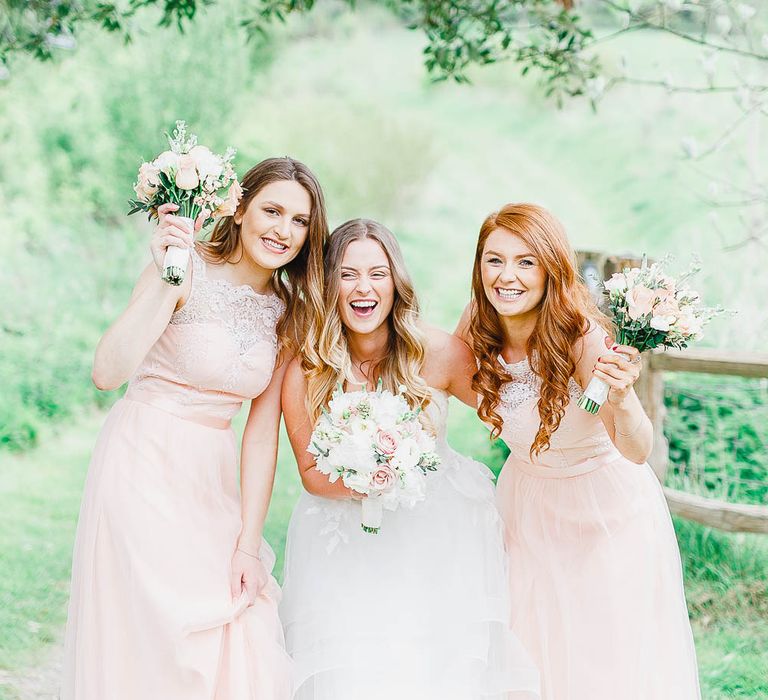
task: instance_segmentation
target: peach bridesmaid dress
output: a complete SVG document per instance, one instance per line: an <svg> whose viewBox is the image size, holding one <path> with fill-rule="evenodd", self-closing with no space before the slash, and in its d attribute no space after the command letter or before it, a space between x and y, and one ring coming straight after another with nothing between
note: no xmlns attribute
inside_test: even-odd
<svg viewBox="0 0 768 700"><path fill-rule="evenodd" d="M86 482L74 552L62 700L287 700L290 696L290 667L277 614L279 589L273 577L251 607L244 594L233 601L230 590L231 560L241 528L237 444L229 423L244 401L260 394L270 382L277 351L275 327L284 305L275 295L259 295L249 287L207 278L205 261L192 252L192 292L131 379L126 394L112 408L96 444ZM275 558L264 542L261 555L270 570Z"/></svg>
<svg viewBox="0 0 768 700"><path fill-rule="evenodd" d="M513 613L513 628L541 670L543 700L697 700L700 696L695 651L684 596L680 557L671 519L660 484L648 464L637 465L622 456L611 441L600 419L575 405L582 391L571 378L571 401L547 451L532 462L529 452L540 422L537 410L540 381L526 360L510 365L502 363L514 380L503 387L499 411L505 423L501 436L512 451L498 479L497 500L504 520Z"/></svg>

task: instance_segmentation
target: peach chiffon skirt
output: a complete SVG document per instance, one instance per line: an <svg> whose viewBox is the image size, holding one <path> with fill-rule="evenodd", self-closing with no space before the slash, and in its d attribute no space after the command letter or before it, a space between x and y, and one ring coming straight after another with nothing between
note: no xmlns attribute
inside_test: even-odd
<svg viewBox="0 0 768 700"><path fill-rule="evenodd" d="M240 507L237 485L237 454L233 431L213 420L181 418L155 406L125 398L115 404L98 439L86 483L75 545L62 700L287 700L290 696L290 661L285 652L277 612L279 589L273 578L252 607L244 597L233 601L230 591L230 562L241 526ZM265 543L261 552L270 569L275 559Z"/></svg>
<svg viewBox="0 0 768 700"><path fill-rule="evenodd" d="M695 700L700 697L694 645L684 597L680 557L672 523L660 484L648 464L636 465L616 453L562 468L537 466L511 455L500 476L496 495L505 523L514 630L533 657L541 672L544 700Z"/></svg>

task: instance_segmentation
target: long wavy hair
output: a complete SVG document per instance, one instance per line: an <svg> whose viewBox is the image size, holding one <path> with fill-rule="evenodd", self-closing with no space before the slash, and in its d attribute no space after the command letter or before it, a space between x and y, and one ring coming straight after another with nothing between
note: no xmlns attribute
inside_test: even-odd
<svg viewBox="0 0 768 700"><path fill-rule="evenodd" d="M328 226L324 196L318 180L309 168L301 162L286 156L263 160L247 172L241 182L244 192L238 207L238 212L245 212L252 200L265 186L277 181L294 181L300 184L310 196L311 204L307 239L296 257L284 266L275 270L272 277L273 288L286 305L286 309L276 329L280 343L292 353L298 352L305 343L316 343L319 333L323 303L323 250L328 237ZM209 237L199 244L202 255L212 263L230 262L240 247L241 227L232 216L218 220Z"/></svg>
<svg viewBox="0 0 768 700"><path fill-rule="evenodd" d="M369 219L354 219L342 224L331 234L325 253L325 282L326 292L322 328L316 350L302 352L302 364L307 381L307 409L314 423L319 416L322 407L327 404L339 382L355 384L347 338L347 331L341 319L338 308L340 289L342 260L347 247L354 241L369 239L376 241L384 251L389 261L395 291L393 308L387 319L389 327L388 345L384 355L372 369L372 375L381 379L384 388L397 393L401 385L405 387L405 396L413 407L426 407L430 397L430 392L424 379L420 376L426 358L425 339L419 327L419 304L398 243L394 235L383 225Z"/></svg>
<svg viewBox="0 0 768 700"><path fill-rule="evenodd" d="M539 307L535 326L526 348L529 362L533 371L541 380L540 395L537 406L541 423L530 450L531 457L549 449L551 436L558 429L569 400L568 381L574 375L578 358L574 356L574 347L593 321L609 329L609 323L593 301L579 274L575 256L561 223L547 210L533 204L508 204L486 218L479 232L472 277L472 310L470 318L470 330L473 350L478 366L472 382L473 389L481 396L478 412L479 417L492 426L492 439L500 434L503 422L498 412L501 385L514 379L503 369L498 359L504 345L504 333L499 314L485 295L481 270L482 257L487 238L494 231L500 229L520 238L537 258L545 273L545 290Z"/></svg>

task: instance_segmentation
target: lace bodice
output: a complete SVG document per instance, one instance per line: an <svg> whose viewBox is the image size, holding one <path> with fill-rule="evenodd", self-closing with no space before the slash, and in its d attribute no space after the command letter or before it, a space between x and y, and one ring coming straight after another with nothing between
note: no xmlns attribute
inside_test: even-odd
<svg viewBox="0 0 768 700"><path fill-rule="evenodd" d="M569 382L569 395L571 399L557 431L551 436L550 449L540 454L536 460L537 464L558 468L568 467L604 454L614 452L615 448L599 417L579 408L576 403L583 390L572 377ZM529 452L540 423L537 406L541 383L540 378L533 372L527 359L510 364L498 359L513 379L502 387L500 394L501 402L498 411L504 422L501 437L510 449L513 457L527 461L531 459Z"/></svg>
<svg viewBox="0 0 768 700"><path fill-rule="evenodd" d="M254 398L264 390L270 381L278 349L276 326L284 310L284 303L275 295L257 293L247 285L236 286L225 280L208 278L206 263L194 249L191 253L191 290L184 306L172 315L169 325L149 352L132 379L129 388L161 393L179 403L208 407L213 415L229 418L239 410L243 400Z"/></svg>

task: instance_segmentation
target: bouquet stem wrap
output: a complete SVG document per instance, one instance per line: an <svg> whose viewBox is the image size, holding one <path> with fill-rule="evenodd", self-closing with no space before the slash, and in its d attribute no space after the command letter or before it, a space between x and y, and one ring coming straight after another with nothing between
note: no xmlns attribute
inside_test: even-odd
<svg viewBox="0 0 768 700"><path fill-rule="evenodd" d="M181 285L185 277L187 267L189 258L189 253L188 249L170 246L166 250L163 266L162 278L165 282L174 286ZM191 217L179 216L182 220L194 230L194 221Z"/></svg>
<svg viewBox="0 0 768 700"><path fill-rule="evenodd" d="M610 388L608 384L603 380L597 377L593 377L582 395L579 399L577 405L592 414L597 414L607 399ZM612 351L629 358L630 356L624 353L618 353L613 346Z"/></svg>
<svg viewBox="0 0 768 700"><path fill-rule="evenodd" d="M372 495L362 499L361 504L362 511L361 520L361 525L363 530L368 533L377 534L380 529L383 517L383 504L379 498Z"/></svg>

